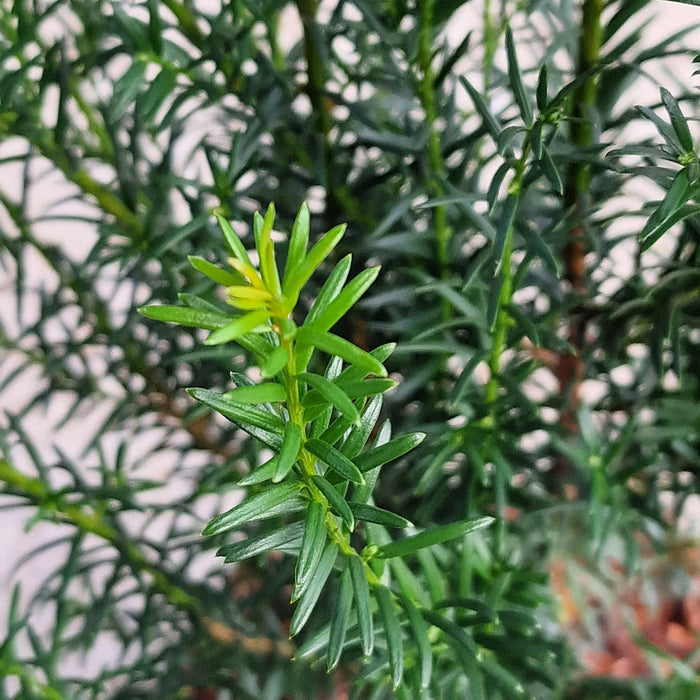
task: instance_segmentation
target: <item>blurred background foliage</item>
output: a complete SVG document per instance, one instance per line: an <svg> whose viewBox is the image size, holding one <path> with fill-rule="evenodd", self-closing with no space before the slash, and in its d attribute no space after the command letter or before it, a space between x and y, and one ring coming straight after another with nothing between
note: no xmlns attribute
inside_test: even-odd
<svg viewBox="0 0 700 700"><path fill-rule="evenodd" d="M380 263L380 280L339 332L367 350L397 340L389 371L402 380L384 405L397 433L419 429L429 436L414 454L383 472L376 500L422 527L489 513L498 520L488 531L432 549L404 568L405 579L450 622L431 629L436 668L425 697L697 698L699 609L697 540L679 526L698 487L700 456L700 233L693 39L700 10L688 7L680 31L660 31L649 0L395 1L8 0L0 4L0 345L0 507L39 533L17 574L25 583L8 596L0 657L0 698L208 698L411 697L405 687L392 692L384 658L363 665L357 652L332 677L288 642L290 561L278 555L223 569L199 533L204 522L237 495L236 481L262 460L261 447L191 402L184 387L226 387L230 371L247 371L247 355L201 344L201 332L149 322L135 313L140 304L174 301L178 293L212 293L187 262L188 253L222 261L222 241L211 212L218 206L246 242L253 212L275 201L279 231L288 232L301 201L309 201L315 235L343 221L350 225L338 256L352 251L355 271ZM407 658L407 683L419 671Z"/></svg>

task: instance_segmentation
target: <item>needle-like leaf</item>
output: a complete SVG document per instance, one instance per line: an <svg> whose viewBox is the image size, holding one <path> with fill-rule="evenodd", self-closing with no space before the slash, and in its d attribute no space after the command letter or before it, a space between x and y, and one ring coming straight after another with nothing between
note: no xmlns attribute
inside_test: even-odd
<svg viewBox="0 0 700 700"><path fill-rule="evenodd" d="M372 654L374 643L374 635L372 613L370 602L370 591L362 560L356 556L351 556L348 562L348 567L350 571L355 600L363 654L368 657Z"/></svg>
<svg viewBox="0 0 700 700"><path fill-rule="evenodd" d="M297 522L257 537L247 538L233 544L224 546L217 551L217 556L223 556L226 563L242 561L291 543L301 541L304 526L302 522Z"/></svg>
<svg viewBox="0 0 700 700"><path fill-rule="evenodd" d="M237 259L246 264L252 266L251 261L245 248L227 220L217 212L216 217L226 241L231 251Z"/></svg>
<svg viewBox="0 0 700 700"><path fill-rule="evenodd" d="M317 567L297 605L290 623L290 636L294 636L299 633L306 623L317 602L338 555L338 547L333 543L328 543L323 551L318 563Z"/></svg>
<svg viewBox="0 0 700 700"><path fill-rule="evenodd" d="M288 420L285 425L282 443L279 452L276 472L273 481L278 482L282 481L290 471L296 462L302 444L303 432L301 426Z"/></svg>
<svg viewBox="0 0 700 700"><path fill-rule="evenodd" d="M214 330L222 328L231 323L231 317L224 314L201 310L196 308L166 305L152 305L138 308L138 312L145 317L160 321L180 324L181 325Z"/></svg>
<svg viewBox="0 0 700 700"><path fill-rule="evenodd" d="M367 373L374 373L381 377L387 377L387 372L383 365L371 355L345 339L331 333L303 325L298 331L296 339L299 344L307 344L331 355L336 355L349 364L353 364Z"/></svg>
<svg viewBox="0 0 700 700"><path fill-rule="evenodd" d="M304 531L295 571L295 586L292 598L292 603L303 595L316 572L319 561L324 550L327 534L325 522L326 509L318 501L312 501L309 505L306 517Z"/></svg>
<svg viewBox="0 0 700 700"><path fill-rule="evenodd" d="M208 345L216 345L232 341L249 332L265 322L270 318L271 313L265 309L253 311L235 319L223 327L219 328L211 333L204 342Z"/></svg>
<svg viewBox="0 0 700 700"><path fill-rule="evenodd" d="M518 61L513 35L509 26L506 31L506 50L508 62L508 69L509 83L512 90L522 118L527 128L531 128L533 121L533 114L528 93L524 85Z"/></svg>
<svg viewBox="0 0 700 700"><path fill-rule="evenodd" d="M315 389L325 401L335 406L338 410L349 418L355 423L358 423L360 415L358 410L349 397L338 384L329 381L320 375L306 372L297 375L297 380L307 383ZM303 402L305 406L307 402Z"/></svg>
<svg viewBox="0 0 700 700"><path fill-rule="evenodd" d="M494 517L486 516L470 520L455 522L443 526L439 526L382 546L377 549L375 556L379 558L388 558L407 555L437 544L448 541L491 525L494 521Z"/></svg>
<svg viewBox="0 0 700 700"><path fill-rule="evenodd" d="M403 674L403 651L402 634L396 610L396 606L389 590L382 585L375 587L374 592L377 600L389 651L391 675L393 687L397 688L401 682Z"/></svg>
<svg viewBox="0 0 700 700"><path fill-rule="evenodd" d="M348 480L358 484L364 484L364 478L356 465L341 452L319 438L309 438L305 444L305 448L312 454L317 457L329 467L336 472Z"/></svg>
<svg viewBox="0 0 700 700"><path fill-rule="evenodd" d="M321 476L312 476L311 478L314 484L327 500L331 510L341 517L347 529L352 533L355 524L354 517L347 502L330 482Z"/></svg>
<svg viewBox="0 0 700 700"><path fill-rule="evenodd" d="M286 483L275 485L264 491L254 495L222 514L212 519L201 533L205 536L210 536L233 530L250 521L262 520L298 511L304 507L304 503L299 494L302 487L299 483L292 484Z"/></svg>
<svg viewBox="0 0 700 700"><path fill-rule="evenodd" d="M296 217L293 227L289 243L284 275L285 282L299 267L305 257L308 243L310 223L310 215L308 206L305 201L301 206Z"/></svg>
<svg viewBox="0 0 700 700"><path fill-rule="evenodd" d="M336 667L340 659L344 645L350 611L352 606L353 593L350 570L347 565L342 571L331 619L328 652L328 671Z"/></svg>

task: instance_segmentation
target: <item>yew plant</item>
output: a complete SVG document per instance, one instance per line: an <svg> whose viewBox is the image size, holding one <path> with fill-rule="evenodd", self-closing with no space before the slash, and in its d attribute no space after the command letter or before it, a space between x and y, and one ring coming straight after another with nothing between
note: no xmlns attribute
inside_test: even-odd
<svg viewBox="0 0 700 700"><path fill-rule="evenodd" d="M697 534L686 526L697 500L700 456L700 170L696 62L700 9L686 3L678 29L649 19L669 5L655 0L540 0L536 2L431 0L16 0L0 4L0 524L8 585L0 584L0 700L372 698L537 698L696 698L698 662L694 610Z"/></svg>
<svg viewBox="0 0 700 700"><path fill-rule="evenodd" d="M306 282L342 239L346 226L335 226L309 250L309 209L302 205L289 238L283 274L279 272L273 239L274 208L271 204L264 218L256 212L254 228L258 270L226 219L218 218L230 250L229 271L198 257L190 257L191 265L225 288L225 300L238 312L228 315L205 299L192 295L183 296L186 306L146 306L139 311L150 318L211 330L205 341L208 346L235 342L254 354L262 380L256 384L243 374L231 373L235 387L221 394L204 388L188 390L202 404L217 411L272 450L274 455L237 483L252 488L242 502L211 520L202 532L206 537L230 533L262 520L277 519L277 527L267 528L264 534L223 545L217 552L229 564L277 549L292 554L296 559L292 600L297 604L290 622L290 635L296 636L307 623L333 570L339 571L330 622L300 648L296 656L301 659L326 648L328 671L339 664L349 630L357 638L364 658L372 657L374 646L374 617L378 617L394 689L402 683L405 653L411 664L419 668L413 693L431 685L432 651L427 629L432 611L420 608L402 559L431 546L462 537L493 522L491 517L471 519L421 531L398 540L390 538L388 530L413 527L406 518L373 505L372 495L381 467L423 442L424 433L411 433L392 439L390 423L378 424L383 394L395 385L383 364L394 348L388 344L369 353L330 331L370 287L380 268L368 267L347 283L352 258L349 254L338 262L321 287L302 323L295 323L294 313ZM309 366L317 353L331 356L324 373L311 372ZM400 616L406 617L413 649L404 652ZM391 573L391 560L400 557L402 564Z"/></svg>

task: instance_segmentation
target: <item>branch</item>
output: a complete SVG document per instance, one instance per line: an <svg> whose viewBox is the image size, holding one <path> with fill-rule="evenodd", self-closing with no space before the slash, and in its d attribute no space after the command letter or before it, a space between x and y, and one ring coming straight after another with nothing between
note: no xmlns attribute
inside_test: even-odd
<svg viewBox="0 0 700 700"><path fill-rule="evenodd" d="M564 278L570 283L573 294L581 298L586 294L585 241L585 219L591 179L590 165L582 161L572 161L569 167L565 184L564 207L573 210L578 221L569 232L564 252ZM575 351L561 362L562 371L559 377L561 394L569 397L562 409L560 423L570 432L576 432L575 414L580 400L580 385L584 377L584 369L579 352L585 345L586 320L583 313L569 319L568 339ZM591 75L574 91L571 126L571 139L575 146L583 150L593 145L594 135L593 115L598 101L597 76ZM601 14L603 7L603 0L585 0L583 6L582 28L579 39L579 50L577 74L581 75L594 69L599 61L602 38Z"/></svg>
<svg viewBox="0 0 700 700"><path fill-rule="evenodd" d="M0 458L0 479L5 485L4 493L21 497L33 503L45 519L53 518L59 522L72 525L84 532L92 534L106 541L122 554L135 573L145 572L151 577L153 589L166 597L170 604L188 614L194 623L204 629L212 639L220 643L239 647L250 654L265 655L273 653L283 658L293 658L295 648L290 642L263 637L250 637L205 615L199 600L188 592L168 573L151 563L137 546L126 538L100 514L84 506L65 503L62 494L52 490L40 480L23 474L7 461Z"/></svg>
<svg viewBox="0 0 700 700"><path fill-rule="evenodd" d="M439 133L436 126L437 116L436 99L434 81L432 39L434 0L423 0L420 4L420 27L418 51L418 62L421 75L419 90L419 95L429 128L428 147L427 155L429 164L430 175L428 185L430 193L433 197L438 198L445 194L440 180L445 174L445 167ZM452 233L447 222L446 206L442 204L434 208L434 221L437 259L441 276L444 280L449 274L450 263L449 246ZM449 320L451 313L449 302L442 300L443 320Z"/></svg>

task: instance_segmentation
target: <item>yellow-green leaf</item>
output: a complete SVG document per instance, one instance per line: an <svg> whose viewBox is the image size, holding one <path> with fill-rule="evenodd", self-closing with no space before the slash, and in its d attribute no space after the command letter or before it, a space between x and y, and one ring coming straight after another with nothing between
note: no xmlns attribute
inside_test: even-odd
<svg viewBox="0 0 700 700"><path fill-rule="evenodd" d="M331 333L307 326L303 326L298 329L296 340L299 345L307 344L331 355L338 356L349 364L353 364L367 373L373 373L383 377L387 376L386 368L374 357L345 339Z"/></svg>
<svg viewBox="0 0 700 700"><path fill-rule="evenodd" d="M286 393L284 387L280 384L270 382L256 385L241 386L227 392L223 395L225 399L233 401L237 403L246 404L273 403L286 401Z"/></svg>
<svg viewBox="0 0 700 700"><path fill-rule="evenodd" d="M257 239L261 274L267 288L277 296L281 296L281 288L280 281L275 259L274 245L271 236L275 215L275 209L274 204L270 203L264 219L259 223L260 229ZM256 224L261 216L256 211Z"/></svg>
<svg viewBox="0 0 700 700"><path fill-rule="evenodd" d="M208 277L213 281L219 284L226 286L240 284L241 280L241 276L237 274L223 269L203 258L199 256L188 256L188 260L194 268Z"/></svg>
<svg viewBox="0 0 700 700"><path fill-rule="evenodd" d="M271 315L270 311L262 308L261 310L253 311L235 319L227 325L218 329L210 334L204 342L208 345L215 345L229 342L249 332L269 319Z"/></svg>
<svg viewBox="0 0 700 700"><path fill-rule="evenodd" d="M273 351L261 367L261 376L264 378L270 378L276 376L287 364L289 357L287 350L282 346L278 346Z"/></svg>
<svg viewBox="0 0 700 700"><path fill-rule="evenodd" d="M335 227L328 232L317 242L304 259L291 273L284 281L283 294L295 305L301 290L313 273L333 250L345 233L346 226L344 224Z"/></svg>
<svg viewBox="0 0 700 700"><path fill-rule="evenodd" d="M214 330L227 326L231 321L231 317L224 314L188 307L184 307L169 305L153 305L138 308L138 312L145 317L155 320L166 322L175 323L186 326Z"/></svg>
<svg viewBox="0 0 700 700"><path fill-rule="evenodd" d="M347 279L350 269L352 261L352 257L349 253L341 259L335 266L327 278L320 290L308 314L305 322L311 326L314 322L318 317L336 298L343 288Z"/></svg>
<svg viewBox="0 0 700 700"><path fill-rule="evenodd" d="M311 310L307 322L322 330L328 330L336 324L362 296L376 279L380 270L379 266L366 269L361 272L343 288L337 296L331 301L314 313L316 305Z"/></svg>
<svg viewBox="0 0 700 700"><path fill-rule="evenodd" d="M248 280L250 284L260 289L266 289L265 285L257 270L250 264L237 259L238 258L229 258L228 262L235 270Z"/></svg>
<svg viewBox="0 0 700 700"><path fill-rule="evenodd" d="M226 241L232 253L242 262L252 266L251 261L245 248L227 220L217 212L216 217Z"/></svg>
<svg viewBox="0 0 700 700"><path fill-rule="evenodd" d="M299 210L293 226L289 243L284 275L285 281L292 276L305 257L308 243L310 224L310 215L308 206L306 202L303 202Z"/></svg>

